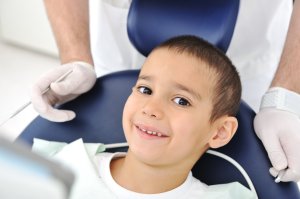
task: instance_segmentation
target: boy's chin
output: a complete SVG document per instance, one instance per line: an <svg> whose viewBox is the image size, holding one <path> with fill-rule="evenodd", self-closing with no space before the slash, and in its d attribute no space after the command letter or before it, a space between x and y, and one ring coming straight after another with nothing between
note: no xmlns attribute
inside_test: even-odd
<svg viewBox="0 0 300 199"><path fill-rule="evenodd" d="M146 149L144 146L142 150L141 147L137 147L131 146L133 147L129 147L128 153L127 155L139 162L140 162L149 166L157 166L161 164L165 158L161 153L160 151L156 151L152 149Z"/></svg>

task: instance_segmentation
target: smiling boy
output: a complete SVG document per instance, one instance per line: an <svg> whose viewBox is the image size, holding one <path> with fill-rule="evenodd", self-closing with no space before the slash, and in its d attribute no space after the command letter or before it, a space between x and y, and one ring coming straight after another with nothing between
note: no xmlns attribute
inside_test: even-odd
<svg viewBox="0 0 300 199"><path fill-rule="evenodd" d="M192 36L181 36L169 40L154 49L144 63L135 86L125 105L123 113L123 128L129 148L127 153L105 153L97 155L97 165L100 177L111 191L119 198L200 198L212 193L209 187L192 176L191 170L195 163L208 148L217 148L223 146L229 142L235 133L238 125L235 115L238 109L241 95L241 84L237 71L228 58L220 51L202 39ZM252 198L251 193L241 186L244 195L239 195L239 198ZM226 192L218 192L220 197Z"/></svg>

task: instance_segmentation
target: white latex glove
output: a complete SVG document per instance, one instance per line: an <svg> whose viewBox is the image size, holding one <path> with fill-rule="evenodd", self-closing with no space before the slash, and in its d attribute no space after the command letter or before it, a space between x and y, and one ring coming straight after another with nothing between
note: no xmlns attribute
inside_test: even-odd
<svg viewBox="0 0 300 199"><path fill-rule="evenodd" d="M296 98L299 107L300 103L300 96L292 91L293 97L286 97L285 92L292 92L285 89L282 89L283 92L278 95L273 93L265 98L265 102L263 102L260 110L254 120L254 127L256 133L263 143L273 167L269 169L272 176L277 177L280 170L286 169L283 173L280 180L284 182L290 181L294 181L296 182L300 180L300 120L298 114L295 113L298 107L291 108L291 104L295 105L294 103ZM283 88L275 88L270 90L273 91L277 89L281 89ZM277 106L272 106L277 103ZM291 103L289 105L285 103Z"/></svg>
<svg viewBox="0 0 300 199"><path fill-rule="evenodd" d="M57 67L48 72L40 77L38 81L33 85L31 92L31 101L35 109L40 115L42 117L51 121L58 122L62 122L72 120L76 115L73 111L67 110L59 110L54 108L53 106L67 102L88 91L92 88L96 81L96 74L94 70L92 65L84 62L72 62ZM61 81L57 83L53 83L61 76L71 70L73 72ZM43 95L43 91L50 85L50 90Z"/></svg>

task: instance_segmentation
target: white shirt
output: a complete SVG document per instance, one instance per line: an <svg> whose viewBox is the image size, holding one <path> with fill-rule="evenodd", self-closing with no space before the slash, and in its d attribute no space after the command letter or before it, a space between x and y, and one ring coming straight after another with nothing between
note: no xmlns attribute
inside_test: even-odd
<svg viewBox="0 0 300 199"><path fill-rule="evenodd" d="M143 194L131 191L124 188L117 184L113 178L110 171L110 163L112 159L125 156L125 153L101 153L96 156L95 160L98 171L101 179L108 188L117 198L122 199L177 199L175 198L181 199L185 198L192 199L206 198L207 199L218 199L216 198L229 199L239 198L248 199L254 199L254 195L247 189L238 183L234 183L224 184L220 185L208 186L192 176L192 173L190 172L185 182L178 187L170 191L162 193L156 194Z"/></svg>
<svg viewBox="0 0 300 199"><path fill-rule="evenodd" d="M208 186L195 178L194 178L190 172L184 183L178 187L170 191L157 194L142 194L127 190L116 183L113 178L110 171L110 164L112 159L125 156L125 153L104 153L105 145L98 143L83 143L82 139L75 140L69 144L36 139L35 138L32 150L35 152L47 157L51 157L70 169L75 175L75 181L72 188L70 196L71 199L84 199L95 198L108 199L117 198L124 199L128 198L133 199L173 199L180 198L197 199L201 198L210 199L241 199L255 199L254 194L240 184L235 182L233 183Z"/></svg>
<svg viewBox="0 0 300 199"><path fill-rule="evenodd" d="M269 86L277 67L280 57L285 39L292 10L292 0L240 0L240 8L236 25L231 43L227 52L227 54L232 60L239 72L241 77L243 88L242 98L255 110L257 111L260 103L260 99ZM130 69L137 69L141 67L145 58L132 46L128 38L126 26L128 10L130 6L131 0L90 0L90 23L91 45L96 71L99 76L115 71Z"/></svg>

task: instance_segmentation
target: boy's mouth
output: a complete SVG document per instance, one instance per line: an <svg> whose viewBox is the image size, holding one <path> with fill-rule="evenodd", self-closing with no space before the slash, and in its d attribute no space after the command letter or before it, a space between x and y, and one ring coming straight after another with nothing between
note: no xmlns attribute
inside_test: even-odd
<svg viewBox="0 0 300 199"><path fill-rule="evenodd" d="M137 129L146 134L151 136L164 137L169 137L160 132L155 130L150 129L146 127L138 125L135 125Z"/></svg>

